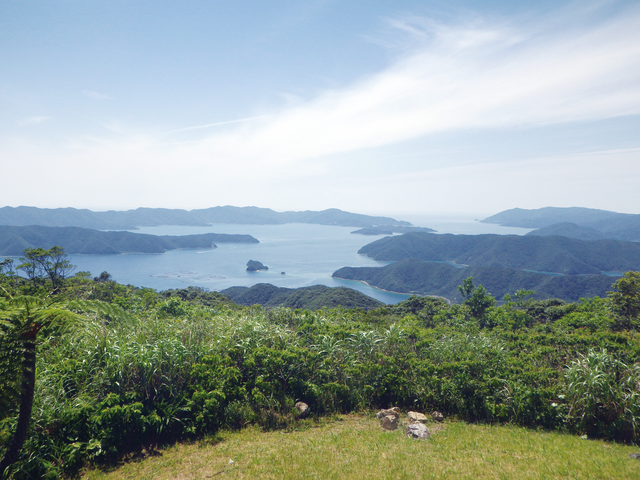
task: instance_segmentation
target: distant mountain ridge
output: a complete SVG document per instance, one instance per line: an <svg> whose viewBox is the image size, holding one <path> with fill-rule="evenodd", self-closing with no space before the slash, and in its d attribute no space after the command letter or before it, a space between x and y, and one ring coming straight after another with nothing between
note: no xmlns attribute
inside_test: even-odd
<svg viewBox="0 0 640 480"><path fill-rule="evenodd" d="M601 232L605 238L639 242L640 238L640 214L628 214L596 209L577 207L560 208L556 207L546 207L544 208L530 210L518 208L507 210L481 220L484 223L500 224L505 226L538 229L559 224L572 223L579 226L591 228Z"/></svg>
<svg viewBox="0 0 640 480"><path fill-rule="evenodd" d="M434 234L413 232L398 236L382 238L364 246L358 252L379 261L397 261L409 258L434 262L453 262L461 265L491 267L500 267L541 272L553 272L566 275L589 274L600 274L604 272L636 270L640 270L640 243L614 240L584 241L558 236L546 237L486 234L480 235L470 235Z"/></svg>
<svg viewBox="0 0 640 480"><path fill-rule="evenodd" d="M134 210L97 212L85 209L66 208L48 209L24 206L0 208L0 225L17 226L37 225L55 227L77 227L104 230L129 230L144 226L174 225L195 226L204 226L221 223L234 224L267 224L272 225L290 223L302 223L359 227L374 227L383 225L394 226L412 226L409 222L400 221L387 217L365 215L347 212L337 209L329 209L321 211L279 212L266 208L250 207L219 206L203 209L190 210L155 208L139 208Z"/></svg>
<svg viewBox="0 0 640 480"><path fill-rule="evenodd" d="M16 226L0 226L0 255L7 256L21 256L26 248L41 248L48 249L54 246L62 247L67 254L111 254L134 253L163 253L169 250L184 248L215 248L215 243L260 243L257 239L249 235L239 235L208 233L195 235L173 236L161 236L115 231L101 231L76 227Z"/></svg>

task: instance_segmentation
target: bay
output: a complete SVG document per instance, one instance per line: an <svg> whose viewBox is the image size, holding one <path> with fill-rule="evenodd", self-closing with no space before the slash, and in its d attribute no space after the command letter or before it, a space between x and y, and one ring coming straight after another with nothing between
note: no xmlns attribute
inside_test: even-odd
<svg viewBox="0 0 640 480"><path fill-rule="evenodd" d="M219 243L215 249L193 250L172 250L162 254L92 255L68 255L71 263L77 266L76 271L86 271L95 277L105 270L119 283L162 290L195 286L218 292L231 286L252 286L259 283L269 283L279 287L296 288L320 284L332 287L343 286L355 289L387 304L396 304L410 296L383 291L360 282L332 278L330 274L342 267L374 267L386 265L390 262L378 262L356 253L361 247L381 237L350 234L357 228L349 227L303 224L265 225L216 224L205 227L173 226L143 227L132 232L159 235L183 235L209 233L248 234L258 239L260 244ZM524 234L529 229L515 229L480 223L468 217L425 216L419 219L407 219L417 225L435 228L441 233L483 233ZM266 271L246 272L246 263L250 260L260 261L270 268Z"/></svg>

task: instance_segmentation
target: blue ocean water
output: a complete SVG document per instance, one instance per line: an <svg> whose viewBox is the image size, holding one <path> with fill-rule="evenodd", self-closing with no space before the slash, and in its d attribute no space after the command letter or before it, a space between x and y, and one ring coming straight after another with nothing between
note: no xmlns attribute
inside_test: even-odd
<svg viewBox="0 0 640 480"><path fill-rule="evenodd" d="M319 284L335 287L342 286L350 287L388 304L394 304L406 299L408 295L386 292L359 282L331 278L332 273L343 266L362 267L384 266L389 262L378 262L356 253L361 247L381 237L350 234L357 228L304 224L258 225L216 224L206 227L162 226L141 228L134 232L157 235L180 235L208 233L249 234L258 239L260 244L232 244L218 243L216 249L192 250L174 250L161 254L93 255L69 255L70 262L77 267L76 271L89 271L94 277L105 271L109 272L115 280L121 283L161 290L173 288L184 288L191 285L217 291L233 286L250 286L260 283L269 283L281 287L295 288ZM414 224L435 228L441 233L487 233L522 234L530 231L483 224L469 219L448 220L441 218L433 219L432 225L427 217ZM259 261L269 267L268 271L246 272L246 263L250 260Z"/></svg>

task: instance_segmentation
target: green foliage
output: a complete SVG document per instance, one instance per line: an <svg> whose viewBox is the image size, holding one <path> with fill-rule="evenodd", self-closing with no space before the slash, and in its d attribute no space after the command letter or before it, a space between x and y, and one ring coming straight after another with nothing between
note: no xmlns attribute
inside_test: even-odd
<svg viewBox="0 0 640 480"><path fill-rule="evenodd" d="M24 271L28 278L36 285L44 283L45 277L49 280L53 289L59 288L62 285L63 281L74 268L67 259L63 249L57 245L47 250L40 248L28 248L24 250L25 257L19 259L22 262L17 268Z"/></svg>
<svg viewBox="0 0 640 480"><path fill-rule="evenodd" d="M567 390L566 399L568 406L568 419L576 424L577 428L590 436L616 438L628 441L637 439L640 426L640 365L630 367L603 349L599 351L591 350L585 355L580 355L566 368Z"/></svg>
<svg viewBox="0 0 640 480"><path fill-rule="evenodd" d="M612 286L615 290L608 294L611 301L613 310L621 318L621 327L627 327L633 324L635 327L640 319L640 272L629 271L624 273L623 277L615 282Z"/></svg>
<svg viewBox="0 0 640 480"><path fill-rule="evenodd" d="M469 421L514 423L640 444L639 380L640 340L635 331L619 326L608 299L593 298L574 304L553 300L530 300L528 292L519 292L497 307L488 292L470 280L463 287L466 299L463 305L450 305L437 298L413 297L397 305L367 311L346 308L306 310L236 306L212 292L195 289L156 292L83 277L65 279L65 293L58 299L83 320L67 331L50 326L41 329L33 418L16 478L74 475L84 463L110 462L143 448L255 423L263 429L279 428L296 422L295 401L305 401L314 416L392 406L429 412L435 410ZM18 386L15 364L20 352L6 335L0 337L0 385L5 403L0 404L0 447L5 448L16 423L15 391ZM13 293L19 288L4 279L4 292ZM86 299L111 299L107 302L86 303Z"/></svg>

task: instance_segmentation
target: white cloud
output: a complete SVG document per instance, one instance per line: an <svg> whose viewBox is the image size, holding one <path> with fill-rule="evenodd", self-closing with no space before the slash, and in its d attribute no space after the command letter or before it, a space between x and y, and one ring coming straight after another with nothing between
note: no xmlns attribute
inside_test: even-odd
<svg viewBox="0 0 640 480"><path fill-rule="evenodd" d="M19 120L16 122L18 126L22 127L42 123L48 120L50 120L50 116L36 116L32 117L29 117Z"/></svg>
<svg viewBox="0 0 640 480"><path fill-rule="evenodd" d="M254 125L209 136L200 147L209 151L212 157L238 161L260 160L269 163L285 163L379 146L441 131L469 128L488 128L586 121L640 113L640 9L634 8L614 17L580 27L564 28L559 20L554 31L544 31L541 25L502 26L436 25L429 34L430 42L420 42L420 47L383 71L341 90L327 92L294 108L287 108Z"/></svg>

